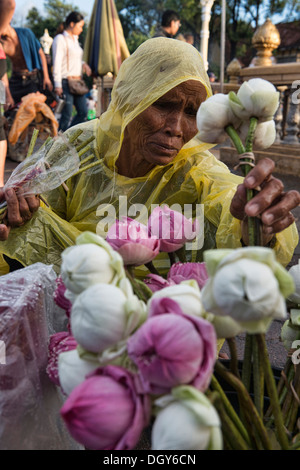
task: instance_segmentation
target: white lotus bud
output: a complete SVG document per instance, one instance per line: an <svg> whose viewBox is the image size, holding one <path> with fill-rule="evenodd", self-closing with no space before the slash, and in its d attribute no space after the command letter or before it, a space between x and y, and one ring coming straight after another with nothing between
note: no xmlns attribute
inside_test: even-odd
<svg viewBox="0 0 300 470"><path fill-rule="evenodd" d="M122 289L110 284L98 283L88 288L78 295L72 307L71 316L70 320L72 333L77 342L85 349L95 353L99 353L128 337L131 332L144 320L145 314L145 305L136 298L133 294L128 298Z"/></svg>
<svg viewBox="0 0 300 470"><path fill-rule="evenodd" d="M279 103L279 93L274 86L274 85L266 80L260 78L256 78L245 82L241 85L237 93L231 92L229 94L229 100L232 110L237 117L244 121L248 120L252 117L258 118L260 122L271 120L277 110Z"/></svg>
<svg viewBox="0 0 300 470"><path fill-rule="evenodd" d="M290 275L277 262L271 249L259 247L250 247L230 251L224 249L224 257L219 253L214 256L214 252L219 250L208 250L204 255L208 272L211 276L202 290L202 300L206 310L216 315L229 316L243 328L250 333L261 333L266 332L273 318L282 319L286 318L286 307L284 298L293 290L293 281Z"/></svg>
<svg viewBox="0 0 300 470"><path fill-rule="evenodd" d="M179 284L169 286L154 292L148 302L148 311L150 307L153 300L165 297L167 297L177 302L185 314L201 316L205 313L202 302L201 297L201 293L197 282L193 280L184 281Z"/></svg>
<svg viewBox="0 0 300 470"><path fill-rule="evenodd" d="M111 259L108 253L102 248L94 244L86 244L82 245L77 245L67 248L62 254L61 277L67 289L76 294L78 294L88 287L98 282L110 283L113 279L115 273L110 264Z"/></svg>
<svg viewBox="0 0 300 470"><path fill-rule="evenodd" d="M276 138L276 131L275 124L274 120L264 121L265 122L258 123L255 133L253 143L253 149L256 150L265 149L271 146L274 142ZM248 133L249 127L249 122L243 122L239 129L237 131L241 139L241 140L245 142Z"/></svg>
<svg viewBox="0 0 300 470"><path fill-rule="evenodd" d="M198 136L203 142L212 143L222 143L228 136L224 129L230 124L237 128L241 122L233 112L230 105L228 95L219 93L210 97L200 105L197 114L197 125L199 132Z"/></svg>
<svg viewBox="0 0 300 470"><path fill-rule="evenodd" d="M291 267L288 272L293 277L295 285L295 289L293 293L292 294L288 296L288 300L297 304L300 304L300 259L298 263L298 264Z"/></svg>
<svg viewBox="0 0 300 470"><path fill-rule="evenodd" d="M172 388L172 396L164 396L162 399L156 400L155 405L162 408L156 417L152 430L152 450L222 450L222 440L221 425L219 417L215 409L205 395L193 387L186 386Z"/></svg>
<svg viewBox="0 0 300 470"><path fill-rule="evenodd" d="M92 372L101 365L95 361L90 361L83 359L79 357L77 349L72 350L60 353L58 359L58 373L59 377L60 385L63 390L68 396L74 388L86 379L86 375Z"/></svg>

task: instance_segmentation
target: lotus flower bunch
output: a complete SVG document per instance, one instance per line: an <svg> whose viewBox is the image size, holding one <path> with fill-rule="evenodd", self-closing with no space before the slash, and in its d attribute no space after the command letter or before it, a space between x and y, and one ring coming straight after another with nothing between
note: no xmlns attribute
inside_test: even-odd
<svg viewBox="0 0 300 470"><path fill-rule="evenodd" d="M268 148L274 141L276 136L275 125L273 117L278 108L279 102L279 93L273 85L266 80L255 78L243 83L237 93L232 91L226 95L221 93L214 95L201 104L197 114L197 124L199 132L199 137L202 141L212 143L221 143L228 138L228 130L231 130L230 136L234 135L233 143L236 144L238 149L248 136L249 130L252 125L253 139L252 144L254 148L259 149ZM252 119L255 124L253 129L253 122L249 126Z"/></svg>
<svg viewBox="0 0 300 470"><path fill-rule="evenodd" d="M282 413L273 377L271 377L264 336L274 318L283 320L287 318L285 299L295 294L296 279L278 264L271 248L253 247L231 250L209 250L204 253L204 263L173 263L167 275L149 274L144 282L136 279L121 256L117 239L115 251L111 244L94 234L85 231L77 240L73 249L64 250L59 287L71 304L69 315L69 331L56 334L50 339L48 373L51 380L61 388L66 398L61 413L70 435L88 449L103 450L135 450L143 431L152 423L151 444L153 450L195 450L272 448L274 439L278 448L286 449L295 444L290 442L285 431L287 419L294 438L295 428L290 416L294 413L295 401L288 396L289 409L284 397L280 398L289 412L287 417ZM242 382L237 366L234 338L239 333L246 334L246 344L251 336L250 362L245 361L245 372L252 374L255 385L254 400L250 396L246 379ZM269 418L274 424L276 439L266 431L262 416L260 391L265 380L272 405ZM237 391L239 403L244 415L243 419L232 409L219 382L219 377ZM218 338L227 338L230 351L230 368L225 367L218 359ZM298 329L299 316L294 311L281 335L286 346L291 339L290 330ZM132 234L127 225L133 222L126 220L126 238L130 233L129 248L122 252L125 257L136 250L135 245L142 247L141 238ZM299 389L297 369L289 371L295 381L296 393ZM67 289L63 289L63 278Z"/></svg>
<svg viewBox="0 0 300 470"><path fill-rule="evenodd" d="M167 205L163 205L162 207L158 206L153 210L148 220L147 225L140 223L133 219L127 217L116 221L109 229L105 240L121 255L126 266L137 266L150 263L160 252L172 253L177 252L184 247L185 243L194 240L200 230L200 225L197 219L193 220L187 218L178 211L170 209Z"/></svg>
<svg viewBox="0 0 300 470"><path fill-rule="evenodd" d="M77 240L75 246L63 251L61 271L58 283L62 300L68 299L69 331L52 335L49 345L48 375L55 384L60 386L67 398L61 412L63 418L72 436L89 449L134 449L143 429L148 425L153 411L150 405L153 397L171 394L174 387L187 385L200 403L210 382L217 355L216 333L212 324L205 318L198 281L188 278L198 271L191 262L185 270L187 280L182 273L172 287L161 289L145 303L134 294L132 285L127 277L122 257L112 247L110 243L91 233L85 232ZM208 427L199 419L196 424L197 432L206 436ZM203 437L203 446L211 447L211 440ZM214 419L213 425L220 429L220 422ZM131 236L136 244L140 244L140 238ZM159 418L162 423L169 418ZM191 426L190 433L196 429ZM221 449L221 440L217 444Z"/></svg>

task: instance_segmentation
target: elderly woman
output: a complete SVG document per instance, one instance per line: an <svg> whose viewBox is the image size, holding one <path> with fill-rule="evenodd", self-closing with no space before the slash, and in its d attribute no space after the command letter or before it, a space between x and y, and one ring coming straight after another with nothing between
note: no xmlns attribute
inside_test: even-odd
<svg viewBox="0 0 300 470"><path fill-rule="evenodd" d="M105 236L107 220L105 216L113 205L117 215L124 212L123 204L127 205L127 211L135 204L143 204L149 209L154 204L203 204L204 210L204 245L192 258L201 261L203 251L210 248L238 247L247 243L244 229L246 216L260 216L263 223L263 243L273 245L280 263L287 265L298 242L298 234L291 211L300 201L300 194L296 191L284 193L282 183L271 175L275 165L269 159L259 162L245 180L233 174L207 150L211 147L197 140L196 114L201 102L211 95L210 84L200 55L195 48L183 42L165 38L154 38L145 42L123 63L115 83L109 108L99 119L78 126L83 129L82 141L94 134L94 155L99 164L67 181L68 193L61 187L44 196L51 207L40 207L37 197L17 198L13 190L1 195L6 198L8 206L7 225L0 225L0 251L9 258L15 259L23 265L28 265L38 261L53 265L58 272L61 260L61 252L68 246L73 244L76 238L82 231L89 230ZM255 188L259 184L263 189L247 204L245 194L247 188ZM67 134L74 132L74 126Z"/></svg>

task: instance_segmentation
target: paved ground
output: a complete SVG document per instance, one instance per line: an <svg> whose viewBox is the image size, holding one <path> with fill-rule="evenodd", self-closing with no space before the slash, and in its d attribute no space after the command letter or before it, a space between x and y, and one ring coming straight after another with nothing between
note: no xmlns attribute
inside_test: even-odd
<svg viewBox="0 0 300 470"><path fill-rule="evenodd" d="M280 367L284 365L286 357L286 352L279 340L280 336L280 332L283 322L278 321L274 321L269 330L267 336L268 347L272 365ZM300 190L300 176L288 175L277 175L283 181L286 190L292 189L296 189ZM12 161L8 158L6 162L5 173L5 181L7 180L13 170L18 164ZM244 335L237 336L237 346L239 357L243 358L244 342ZM296 249L292 260L288 267L297 263L300 258L300 241ZM300 234L300 206L293 211L296 218L296 222ZM223 348L223 351L228 352L226 343ZM218 152L216 151L216 156L218 156Z"/></svg>

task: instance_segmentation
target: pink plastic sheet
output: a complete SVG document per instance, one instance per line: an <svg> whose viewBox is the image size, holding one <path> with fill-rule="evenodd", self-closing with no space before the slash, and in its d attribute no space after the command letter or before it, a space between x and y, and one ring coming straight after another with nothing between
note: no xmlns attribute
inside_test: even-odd
<svg viewBox="0 0 300 470"><path fill-rule="evenodd" d="M61 310L56 305L53 298L56 275L51 266L39 263L0 277L0 450L68 450L81 449L81 447L71 439L63 424L59 411L63 403L63 398L58 388L51 382L46 374L49 335L61 328L65 317Z"/></svg>

